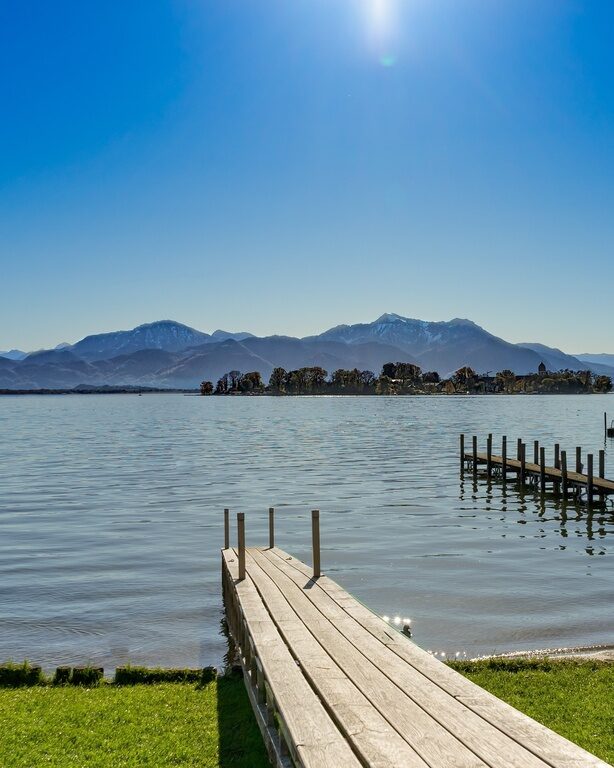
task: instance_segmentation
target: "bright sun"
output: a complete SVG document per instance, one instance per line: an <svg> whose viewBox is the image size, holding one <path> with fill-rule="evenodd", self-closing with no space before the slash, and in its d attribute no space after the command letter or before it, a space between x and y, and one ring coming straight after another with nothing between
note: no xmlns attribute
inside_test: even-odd
<svg viewBox="0 0 614 768"><path fill-rule="evenodd" d="M394 23L394 0L366 0L366 7L368 28L368 32L371 44L380 62L384 66L392 66L395 60L395 58L390 49L392 43Z"/></svg>

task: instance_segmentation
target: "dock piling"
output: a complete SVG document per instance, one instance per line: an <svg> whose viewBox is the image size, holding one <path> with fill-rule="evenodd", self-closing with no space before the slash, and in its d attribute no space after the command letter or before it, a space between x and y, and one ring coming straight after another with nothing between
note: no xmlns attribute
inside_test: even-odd
<svg viewBox="0 0 614 768"><path fill-rule="evenodd" d="M229 549L230 545L229 517L229 509L225 507L224 512L224 549Z"/></svg>
<svg viewBox="0 0 614 768"><path fill-rule="evenodd" d="M524 485L526 478L526 444L521 442L520 447L520 473L519 475L520 483Z"/></svg>
<svg viewBox="0 0 614 768"><path fill-rule="evenodd" d="M460 433L460 471L462 476L464 473L465 451L465 447L464 443L465 441L465 437L464 433Z"/></svg>
<svg viewBox="0 0 614 768"><path fill-rule="evenodd" d="M237 514L238 551L239 569L239 580L241 581L245 579L245 514L241 512Z"/></svg>
<svg viewBox="0 0 614 768"><path fill-rule="evenodd" d="M545 494L549 483L552 483L552 490L555 495L567 499L571 494L577 503L584 500L584 494L586 490L589 506L595 502L604 503L609 497L614 496L614 480L610 480L605 477L605 450L600 450L597 468L594 454L588 454L583 464L582 449L578 446L575 451L575 471L573 466L569 467L567 451L562 451L559 442L554 445L554 466L546 465L546 450L539 440L533 440L533 460L527 460L527 443L520 438L517 442L517 459L508 457L507 436L502 436L500 455L493 452L493 435L489 432L485 451L478 452L478 436L472 436L473 449L472 453L464 453L463 466L468 470L471 463L474 482L477 482L479 466L484 470L482 474L490 479L500 473L504 484L509 471L515 474L515 480L519 486L529 485ZM460 435L461 449L465 447L464 435Z"/></svg>
<svg viewBox="0 0 614 768"><path fill-rule="evenodd" d="M492 476L492 442L493 438L492 434L489 434L487 440L487 474L489 478Z"/></svg>
<svg viewBox="0 0 614 768"><path fill-rule="evenodd" d="M270 506L269 511L269 548L272 549L275 547L274 524L274 508Z"/></svg>
<svg viewBox="0 0 614 768"><path fill-rule="evenodd" d="M320 551L320 539L319 516L319 510L312 510L312 539L313 561L313 578L315 579L319 578L321 574Z"/></svg>
<svg viewBox="0 0 614 768"><path fill-rule="evenodd" d="M504 482L506 481L507 469L507 437L504 435L502 438L502 478Z"/></svg>
<svg viewBox="0 0 614 768"><path fill-rule="evenodd" d="M587 501L589 505L592 505L594 485L593 478L593 473L594 469L593 464L593 460L594 458L592 452L587 455Z"/></svg>
<svg viewBox="0 0 614 768"><path fill-rule="evenodd" d="M539 463L540 467L540 489L542 494L544 494L546 490L546 474L545 469L546 465L545 452L545 448L542 446L540 449L540 459Z"/></svg>
<svg viewBox="0 0 614 768"><path fill-rule="evenodd" d="M521 462L522 456L522 439L518 437L517 442L517 460Z"/></svg>
<svg viewBox="0 0 614 768"><path fill-rule="evenodd" d="M562 489L563 497L567 498L568 481L567 458L567 451L563 450L560 455L561 468L562 482Z"/></svg>
<svg viewBox="0 0 614 768"><path fill-rule="evenodd" d="M582 472L582 450L580 446L577 446L576 449L576 470L575 468L576 473L581 474Z"/></svg>

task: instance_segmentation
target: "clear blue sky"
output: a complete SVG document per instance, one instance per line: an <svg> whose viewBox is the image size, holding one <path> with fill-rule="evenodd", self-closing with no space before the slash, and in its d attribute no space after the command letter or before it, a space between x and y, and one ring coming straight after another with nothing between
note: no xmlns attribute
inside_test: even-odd
<svg viewBox="0 0 614 768"><path fill-rule="evenodd" d="M614 2L603 0L195 0L168 2L155 0L0 0L0 347L36 348L167 317L201 328L304 335L344 322L369 321L386 311L432 320L466 316L511 341L539 341L571 351L614 351Z"/></svg>

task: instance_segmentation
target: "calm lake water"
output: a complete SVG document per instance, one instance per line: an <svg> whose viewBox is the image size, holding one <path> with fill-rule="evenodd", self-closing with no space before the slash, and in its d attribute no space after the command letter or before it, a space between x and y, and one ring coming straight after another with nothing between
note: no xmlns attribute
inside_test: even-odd
<svg viewBox="0 0 614 768"><path fill-rule="evenodd" d="M472 655L513 650L612 643L614 639L614 511L588 515L570 504L564 510L552 499L542 505L533 493L520 494L512 484L460 481L457 435L493 432L496 447L507 433L512 452L516 436L544 441L550 461L555 440L571 452L577 444L594 453L604 447L603 410L614 411L613 396L208 398L167 395L131 396L0 397L0 660L29 658L46 666L89 660L109 668L124 662L167 665L221 665L226 644L221 633L220 550L223 538L223 507L246 512L247 544L266 544L267 507L277 507L277 544L302 559L310 561L310 509L321 509L323 570L379 614L411 616L416 641L426 649ZM607 476L614 477L614 441L607 441Z"/></svg>

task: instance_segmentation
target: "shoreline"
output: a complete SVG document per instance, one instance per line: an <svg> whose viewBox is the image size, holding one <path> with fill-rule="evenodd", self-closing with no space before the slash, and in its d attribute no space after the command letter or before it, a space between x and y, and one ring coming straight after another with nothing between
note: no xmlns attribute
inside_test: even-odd
<svg viewBox="0 0 614 768"><path fill-rule="evenodd" d="M541 649L535 649L527 651L513 651L505 653L480 656L468 660L479 661L497 659L531 659L535 660L544 659L559 659L563 660L576 659L590 660L610 662L614 663L614 644L604 644L604 645L565 647Z"/></svg>

